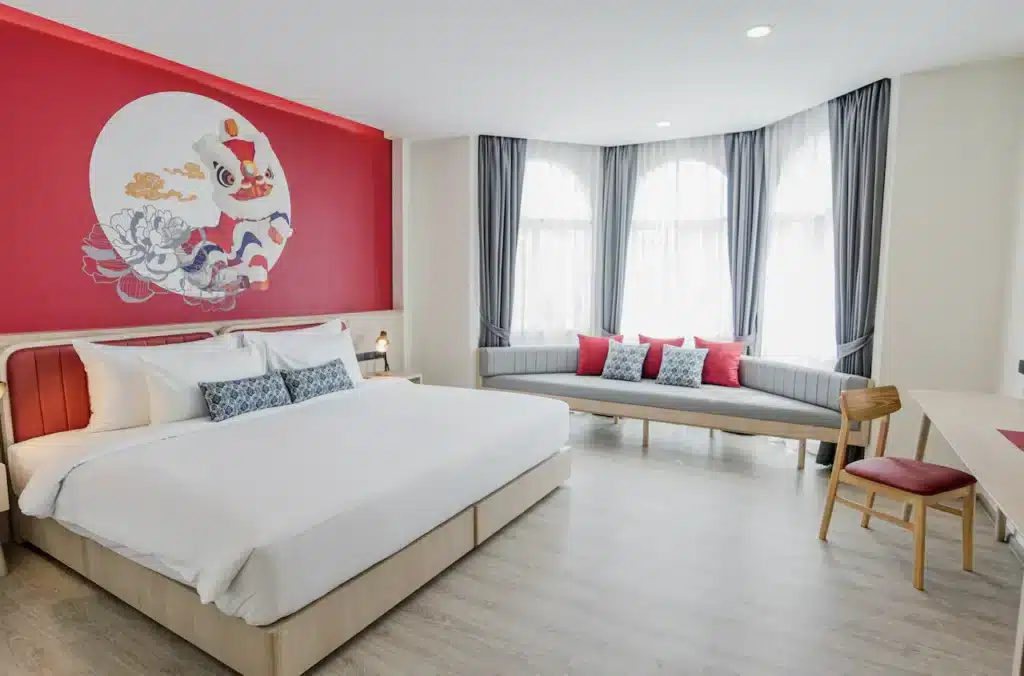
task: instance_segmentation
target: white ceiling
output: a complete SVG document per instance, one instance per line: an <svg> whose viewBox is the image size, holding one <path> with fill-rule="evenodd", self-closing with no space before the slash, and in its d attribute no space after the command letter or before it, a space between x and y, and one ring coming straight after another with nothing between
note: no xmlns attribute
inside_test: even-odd
<svg viewBox="0 0 1024 676"><path fill-rule="evenodd" d="M140 3L136 0L4 0L10 4L153 53L258 88L378 127L393 135L420 138L486 133L577 142L611 144L700 135L758 127L882 77L985 58L1024 53L1024 0L504 0L170 0ZM773 35L759 41L746 38L745 29L761 22L776 26ZM672 121L668 129L654 127L659 120Z"/></svg>

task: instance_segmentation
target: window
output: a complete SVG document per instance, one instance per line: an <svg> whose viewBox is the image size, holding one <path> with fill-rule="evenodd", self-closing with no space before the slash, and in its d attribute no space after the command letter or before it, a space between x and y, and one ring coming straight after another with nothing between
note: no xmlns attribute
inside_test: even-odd
<svg viewBox="0 0 1024 676"><path fill-rule="evenodd" d="M600 148L567 144L532 141L528 141L516 262L511 343L515 345L532 344L574 344L578 333L593 333L595 329L595 253L597 249L596 204L601 165Z"/></svg>
<svg viewBox="0 0 1024 676"><path fill-rule="evenodd" d="M834 278L834 232L832 212L831 155L827 104L784 120L769 128L766 140L767 173L769 190L769 230L760 352L763 356L811 366L832 368L836 360Z"/></svg>
<svg viewBox="0 0 1024 676"><path fill-rule="evenodd" d="M632 222L629 237L624 295L622 331L628 338L640 333L658 337L699 336L709 338L732 338L732 307L729 273L726 211L727 197L724 139L719 136L649 145L641 148Z"/></svg>

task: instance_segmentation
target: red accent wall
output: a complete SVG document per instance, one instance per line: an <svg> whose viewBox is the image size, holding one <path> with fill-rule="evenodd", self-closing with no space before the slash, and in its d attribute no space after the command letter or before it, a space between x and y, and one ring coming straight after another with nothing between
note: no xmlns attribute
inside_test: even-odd
<svg viewBox="0 0 1024 676"><path fill-rule="evenodd" d="M254 90L0 5L0 90L0 220L4 232L0 244L0 333L94 328L379 310L392 308L392 221L391 142L378 130ZM108 119L124 105L142 96L164 91L187 91L215 99L239 112L269 137L289 180L294 235L270 275L270 290L242 292L235 310L210 312L184 303L180 295L165 293L135 305L123 302L109 285L96 283L82 271L82 240L96 220L90 192L89 167L94 141Z"/></svg>

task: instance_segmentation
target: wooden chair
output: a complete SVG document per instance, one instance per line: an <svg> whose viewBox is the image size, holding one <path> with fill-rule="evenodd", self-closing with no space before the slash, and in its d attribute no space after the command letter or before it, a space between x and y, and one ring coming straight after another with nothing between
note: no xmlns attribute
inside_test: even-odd
<svg viewBox="0 0 1024 676"><path fill-rule="evenodd" d="M956 469L912 459L884 457L891 414L901 409L899 394L894 386L843 391L840 398L842 416L840 433L819 534L821 540L826 541L833 511L836 501L864 513L860 525L866 529L872 516L897 525L913 532L915 541L914 586L921 591L924 587L926 516L928 507L962 517L962 563L964 571L973 571L973 541L976 487L976 479L971 475ZM863 422L882 418L874 457L844 465L851 422ZM913 521L875 510L873 506L876 493L895 499L912 506ZM838 496L837 491L840 483L866 489L867 496L864 504ZM963 497L963 508L959 509L940 503Z"/></svg>

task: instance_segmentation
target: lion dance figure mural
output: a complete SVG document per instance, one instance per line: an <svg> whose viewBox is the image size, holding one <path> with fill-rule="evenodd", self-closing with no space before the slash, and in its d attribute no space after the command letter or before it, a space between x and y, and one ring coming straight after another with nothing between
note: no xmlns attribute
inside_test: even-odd
<svg viewBox="0 0 1024 676"><path fill-rule="evenodd" d="M270 272L293 233L290 216L290 199L284 172L267 137L237 114L220 118L213 129L195 139L187 149L166 150L167 142L162 140L164 163L175 167L132 172L131 182L117 184L119 194L111 195L109 175L129 161L122 156L137 154L132 147L139 123L153 107L148 101L141 111L129 112L115 127L125 130L122 139L109 133L112 123L133 104L121 110L102 131L93 154L90 179L98 221L83 243L83 270L98 283L112 284L123 302L141 303L160 293L177 293L188 303L221 310L233 309L238 295L248 291L267 291L270 287ZM142 149L143 157L133 161L156 163L157 149ZM173 107L198 96L174 92Z"/></svg>

